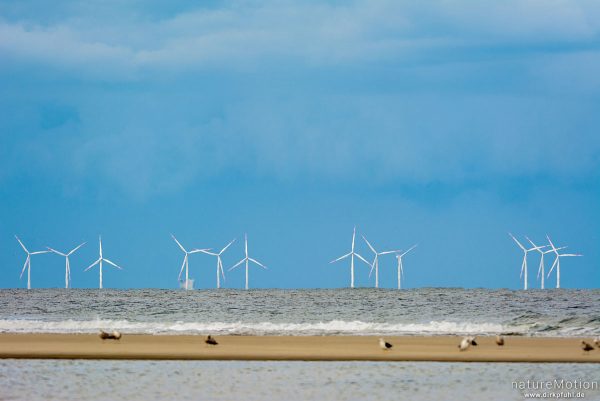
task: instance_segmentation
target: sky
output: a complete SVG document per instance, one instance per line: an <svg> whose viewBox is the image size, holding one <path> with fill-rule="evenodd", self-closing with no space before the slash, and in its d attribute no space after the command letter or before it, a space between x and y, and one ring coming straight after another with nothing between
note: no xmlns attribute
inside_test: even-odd
<svg viewBox="0 0 600 401"><path fill-rule="evenodd" d="M105 255L124 269L104 268L105 288L175 288L183 254L170 237L171 232L188 248L222 248L235 237L236 243L222 255L226 270L243 257L243 235L248 232L250 254L270 269L250 268L250 288L346 288L351 283L348 262L328 263L350 250L353 226L357 226L357 251L370 261L374 257L360 236L365 235L378 251L417 248L405 258L404 287L520 288L521 251L507 234L546 245L545 235L583 257L562 259L561 283L564 288L599 288L600 275L600 3L593 1L540 0L476 1L204 1L80 1L0 0L0 288L25 288L27 279L19 277L26 255L13 237L16 233L32 252L49 246L65 251L87 242L71 259L73 288L97 287L98 271L82 271L98 258L98 235L102 235ZM51 253L32 257L32 288L64 287L64 258ZM216 259L208 255L191 255L190 273L199 288L215 287ZM380 258L380 287L396 286L396 259L390 255ZM356 265L356 286L374 286L367 264ZM226 271L225 288L243 288L243 270ZM537 287L538 255L529 256L529 287Z"/></svg>

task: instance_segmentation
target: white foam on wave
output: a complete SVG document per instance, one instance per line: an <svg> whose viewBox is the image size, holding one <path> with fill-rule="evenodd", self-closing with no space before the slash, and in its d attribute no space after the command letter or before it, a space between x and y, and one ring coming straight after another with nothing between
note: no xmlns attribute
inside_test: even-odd
<svg viewBox="0 0 600 401"><path fill-rule="evenodd" d="M26 320L0 320L0 332L21 333L96 333L99 329L112 330L117 330L127 333L152 334L198 334L202 333L252 335L407 335L411 334L428 335L455 334L492 334L507 332L529 334L529 326L508 327L497 323L483 323L440 321L432 321L424 323L379 323L356 321L346 321L336 320L325 322L308 323L240 322L135 322L124 320L76 320L54 321Z"/></svg>

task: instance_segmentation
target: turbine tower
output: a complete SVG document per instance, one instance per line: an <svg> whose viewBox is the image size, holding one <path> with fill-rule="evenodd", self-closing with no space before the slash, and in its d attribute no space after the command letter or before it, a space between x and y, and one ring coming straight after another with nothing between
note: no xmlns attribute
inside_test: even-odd
<svg viewBox="0 0 600 401"><path fill-rule="evenodd" d="M235 242L235 239L234 239L224 247L221 251L217 253L205 251L204 253L217 257L217 267L216 274L217 288L221 288L220 285L220 275L222 275L224 281L226 279L225 278L222 261L221 256L228 248L231 245Z"/></svg>
<svg viewBox="0 0 600 401"><path fill-rule="evenodd" d="M184 286L185 290L191 289L189 285L189 255L196 253L207 253L211 248L205 249L194 249L190 251L187 251L175 237L172 233L171 236L185 255L183 261L178 278L181 283L181 276L185 267L185 284Z"/></svg>
<svg viewBox="0 0 600 401"><path fill-rule="evenodd" d="M401 254L397 254L396 256L398 263L397 269L398 269L397 275L398 283L398 289L401 289L401 278L403 275L403 270L402 257L403 257L419 245L417 243L410 248L408 250Z"/></svg>
<svg viewBox="0 0 600 401"><path fill-rule="evenodd" d="M15 237L19 243L20 245L27 254L27 257L21 273L20 276L21 279L26 268L27 270L27 289L31 289L31 256L33 255L47 253L50 251L41 251L29 252L28 250L17 236L15 234Z"/></svg>
<svg viewBox="0 0 600 401"><path fill-rule="evenodd" d="M527 237L526 236L527 239L532 245L540 254L540 264L538 269L537 278L541 278L541 289L545 289L545 265L544 260L545 254L551 253L555 251L552 249L544 251L541 249L544 247L539 247L532 241ZM561 250L567 248L565 247L560 247L562 248L557 248L557 250ZM543 246L546 247L548 246Z"/></svg>
<svg viewBox="0 0 600 401"><path fill-rule="evenodd" d="M527 260L527 256L530 251L541 249L546 247L547 246L529 248L529 249L525 248L510 232L509 235L523 251L524 253L521 271L520 275L524 280L524 289L527 290L528 288L528 275Z"/></svg>
<svg viewBox="0 0 600 401"><path fill-rule="evenodd" d="M69 288L69 284L71 279L70 270L70 264L69 257L81 247L86 243L84 242L79 245L66 254L49 247L47 247L50 252L57 254L61 256L65 257L66 262L65 269L65 288Z"/></svg>
<svg viewBox="0 0 600 401"><path fill-rule="evenodd" d="M374 259L371 265L371 269L369 274L369 278L370 277L373 271L374 269L375 271L375 288L378 288L379 284L378 275L378 266L379 256L389 254L400 252L400 250L377 252L363 234L362 237L367 244L368 246L374 254Z"/></svg>
<svg viewBox="0 0 600 401"><path fill-rule="evenodd" d="M355 247L355 246L356 225L353 232L351 250L349 253L342 256L330 262L330 264L344 259L348 257L352 258L351 259L351 288L354 288L354 276L355 278L354 269L354 258L355 256L361 260L368 265L371 266L371 264L365 260L362 256L354 251Z"/></svg>
<svg viewBox="0 0 600 401"><path fill-rule="evenodd" d="M122 268L111 261L103 257L102 245L101 236L99 236L99 259L94 262L94 263L84 270L84 271L88 271L89 270L96 265L99 264L99 288L102 289L103 287L103 262L105 262L120 270L122 270Z"/></svg>
<svg viewBox="0 0 600 401"><path fill-rule="evenodd" d="M554 252L556 256L555 255L555 260L549 272L548 273L547 277L550 277L550 275L556 266L556 274L557 278L556 283L556 288L560 288L560 257L580 257L584 255L580 254L558 254L558 250L562 249L565 247L556 248L548 236L546 236L552 248L552 252Z"/></svg>
<svg viewBox="0 0 600 401"><path fill-rule="evenodd" d="M245 258L244 258L237 263L235 265L228 269L230 271L236 268L245 262L245 289L248 290L249 286L248 287L249 269L249 262L252 262L258 265L264 269L268 268L256 260L248 256L248 249L247 234L245 234Z"/></svg>

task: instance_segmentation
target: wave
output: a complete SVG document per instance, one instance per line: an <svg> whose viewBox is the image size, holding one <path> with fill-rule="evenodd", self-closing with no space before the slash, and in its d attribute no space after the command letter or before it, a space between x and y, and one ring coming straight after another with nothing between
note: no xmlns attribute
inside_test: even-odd
<svg viewBox="0 0 600 401"><path fill-rule="evenodd" d="M75 320L53 321L9 319L0 321L0 332L17 333L96 333L99 329L110 330L118 330L125 333L148 334L200 334L204 333L238 335L416 335L487 334L510 333L514 335L524 335L533 334L530 326L526 325L516 326L509 326L496 323L485 323L442 321L432 321L424 323L380 323L356 321L346 321L336 320L325 322L302 323L268 322L137 322L125 320Z"/></svg>

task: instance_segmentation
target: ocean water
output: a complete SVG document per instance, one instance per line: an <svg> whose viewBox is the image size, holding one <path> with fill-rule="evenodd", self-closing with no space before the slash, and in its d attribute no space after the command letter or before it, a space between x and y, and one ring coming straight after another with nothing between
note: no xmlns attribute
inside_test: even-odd
<svg viewBox="0 0 600 401"><path fill-rule="evenodd" d="M600 290L559 290L533 291L441 289L427 288L411 290L342 289L326 290L204 290L196 291L168 290L82 290L76 289L0 290L0 332L94 333L99 329L117 329L127 333L169 334L342 335L382 335L503 334L531 336L600 336ZM592 364L454 363L417 362L153 361L26 360L0 359L0 400L197 400L385 400L523 400L529 392L513 388L513 381L539 380L600 381L600 366ZM600 400L600 392L585 391L585 400ZM564 395L561 389L550 389L554 393Z"/></svg>
<svg viewBox="0 0 600 401"><path fill-rule="evenodd" d="M524 400L527 394L544 393L533 388L527 391L516 389L512 382L564 380L562 389L553 387L544 391L567 395L567 381L573 383L600 381L600 368L586 364L465 363L405 362L295 362L209 361L102 361L36 360L0 360L0 399L5 400L241 400L249 401L295 400L367 400L500 401ZM574 390L584 393L585 397L560 397L566 399L600 400L600 391L596 390Z"/></svg>
<svg viewBox="0 0 600 401"><path fill-rule="evenodd" d="M168 334L311 335L384 335L497 334L535 336L585 336L600 335L600 290L547 290L516 291L508 290L425 288L410 290L358 289L298 290L202 290L192 291L148 289L144 290L40 289L33 290L11 289L0 290L0 332L94 333L101 329L116 329L126 333Z"/></svg>

